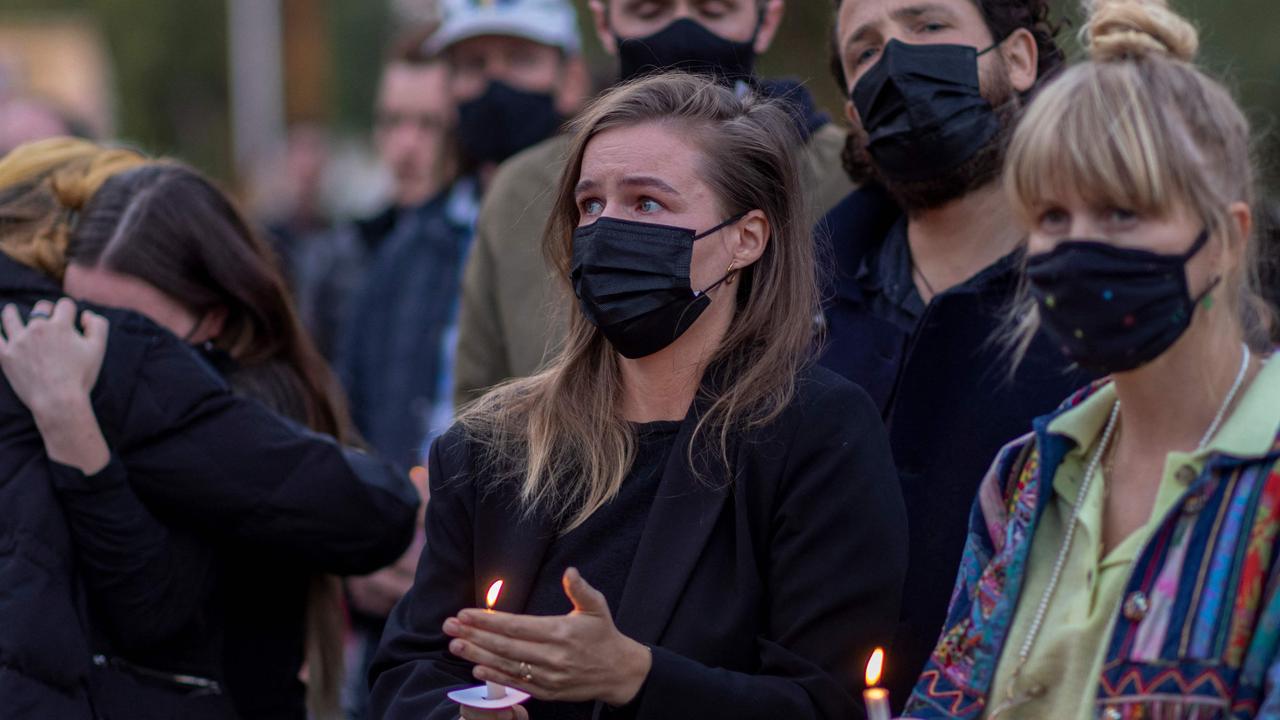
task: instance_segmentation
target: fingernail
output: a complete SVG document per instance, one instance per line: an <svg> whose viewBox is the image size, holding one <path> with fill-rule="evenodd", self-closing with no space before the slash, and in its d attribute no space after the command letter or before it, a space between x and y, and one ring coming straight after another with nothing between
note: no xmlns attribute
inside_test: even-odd
<svg viewBox="0 0 1280 720"><path fill-rule="evenodd" d="M461 655L465 650L465 644L459 640L454 640L449 643L449 651L455 655Z"/></svg>
<svg viewBox="0 0 1280 720"><path fill-rule="evenodd" d="M444 626L445 633L455 634L460 631L461 627L457 620L450 618L445 621Z"/></svg>

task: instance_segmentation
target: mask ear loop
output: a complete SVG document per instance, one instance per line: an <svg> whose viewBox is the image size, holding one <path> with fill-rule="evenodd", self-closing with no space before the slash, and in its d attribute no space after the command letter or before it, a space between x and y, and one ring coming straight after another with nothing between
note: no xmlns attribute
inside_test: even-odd
<svg viewBox="0 0 1280 720"><path fill-rule="evenodd" d="M745 211L733 216L703 233L695 235L692 240L696 241L702 239L739 221L745 217L750 211Z"/></svg>
<svg viewBox="0 0 1280 720"><path fill-rule="evenodd" d="M1206 227L1197 237L1189 250L1180 257L1185 269L1185 264L1197 255L1207 244L1210 238L1210 230ZM1222 279L1220 276L1214 278L1206 289L1198 296L1193 299L1193 305L1202 305L1207 309L1211 309L1213 301L1209 294L1221 284Z"/></svg>
<svg viewBox="0 0 1280 720"><path fill-rule="evenodd" d="M743 211L701 234L697 235L693 238L695 241L706 237L739 221L747 215L750 211ZM708 287L699 292L695 292L695 298L704 296L712 291L721 285L726 283L733 274L735 262L731 262L724 276Z"/></svg>
<svg viewBox="0 0 1280 720"><path fill-rule="evenodd" d="M753 51L761 29L767 12L765 3L760 3L757 14L757 22L749 42Z"/></svg>
<svg viewBox="0 0 1280 720"><path fill-rule="evenodd" d="M999 47L1012 36L1013 32L1011 31L1004 36L997 39L987 48L978 52L976 56L981 57L986 54Z"/></svg>

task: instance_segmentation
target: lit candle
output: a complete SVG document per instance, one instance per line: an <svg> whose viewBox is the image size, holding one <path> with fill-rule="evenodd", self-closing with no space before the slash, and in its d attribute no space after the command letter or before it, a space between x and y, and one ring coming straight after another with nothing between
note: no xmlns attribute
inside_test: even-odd
<svg viewBox="0 0 1280 720"><path fill-rule="evenodd" d="M868 720L891 720L888 691L877 686L880 680L883 668L885 654L883 648L876 648L867 664L865 677L867 688L863 693L867 716Z"/></svg>
<svg viewBox="0 0 1280 720"><path fill-rule="evenodd" d="M499 579L494 582L487 591L486 598L486 612L493 613L493 608L496 603L503 586L503 580ZM508 687L492 681L486 681L486 699L491 700L496 700L501 699L507 696Z"/></svg>

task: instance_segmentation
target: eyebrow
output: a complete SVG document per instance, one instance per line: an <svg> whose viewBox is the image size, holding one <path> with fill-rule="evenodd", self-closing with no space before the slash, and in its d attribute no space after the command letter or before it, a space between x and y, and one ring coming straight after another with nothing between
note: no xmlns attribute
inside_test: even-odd
<svg viewBox="0 0 1280 720"><path fill-rule="evenodd" d="M937 12L945 14L949 17L954 17L952 10L944 5L937 3L925 3L899 8L891 12L889 16L898 21L911 20L930 13ZM875 29L875 22L873 21L860 26L850 37L844 46L846 50L862 40Z"/></svg>
<svg viewBox="0 0 1280 720"><path fill-rule="evenodd" d="M622 186L631 187L649 188L658 190L674 196L680 196L679 192L666 182L658 178L650 176L629 176L622 179L620 183ZM584 179L575 186L575 195L598 190L601 184L591 179Z"/></svg>
<svg viewBox="0 0 1280 720"><path fill-rule="evenodd" d="M622 186L648 188L655 189L671 195L679 195L681 194L670 185L664 181L658 178L650 176L628 176L621 181Z"/></svg>

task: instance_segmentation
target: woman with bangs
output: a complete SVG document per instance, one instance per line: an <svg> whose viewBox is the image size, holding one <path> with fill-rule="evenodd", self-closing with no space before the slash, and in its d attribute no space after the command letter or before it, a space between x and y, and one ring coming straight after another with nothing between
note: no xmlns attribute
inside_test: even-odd
<svg viewBox="0 0 1280 720"><path fill-rule="evenodd" d="M1010 344L1015 358L1040 326L1075 364L1108 376L1073 397L1002 451L980 491L946 627L906 709L911 717L998 718L1240 718L1280 714L1278 643L1280 639L1280 544L1280 367L1268 363L1272 312L1259 295L1248 123L1227 90L1196 68L1197 31L1160 0L1096 0L1084 32L1091 59L1069 70L1035 99L1013 137L1005 171L1008 191L1029 232L1024 298L1011 314Z"/></svg>

